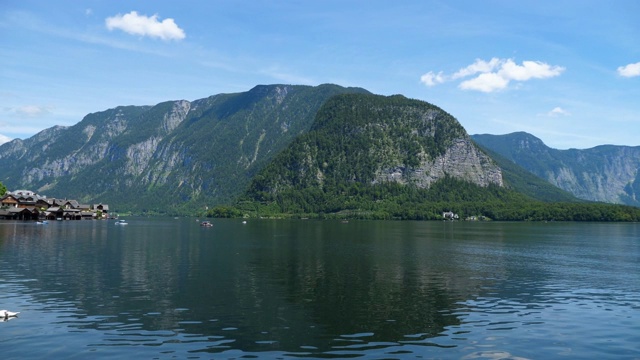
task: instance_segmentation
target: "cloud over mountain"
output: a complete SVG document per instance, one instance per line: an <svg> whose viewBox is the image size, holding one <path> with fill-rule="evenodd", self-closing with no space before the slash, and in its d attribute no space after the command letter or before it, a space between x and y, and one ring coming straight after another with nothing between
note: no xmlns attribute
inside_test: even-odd
<svg viewBox="0 0 640 360"><path fill-rule="evenodd" d="M10 141L13 139L4 135L0 134L0 145Z"/></svg>

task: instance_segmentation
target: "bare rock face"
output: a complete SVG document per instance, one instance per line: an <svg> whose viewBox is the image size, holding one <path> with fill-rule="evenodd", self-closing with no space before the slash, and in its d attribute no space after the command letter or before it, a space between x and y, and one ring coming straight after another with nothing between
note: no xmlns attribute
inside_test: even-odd
<svg viewBox="0 0 640 360"><path fill-rule="evenodd" d="M191 107L191 102L184 100L174 102L172 109L170 112L164 115L163 119L162 128L167 134L170 133L180 125L184 121L188 114Z"/></svg>
<svg viewBox="0 0 640 360"><path fill-rule="evenodd" d="M431 184L447 176L467 181L483 187L493 184L503 186L502 170L486 155L482 152L467 138L461 138L454 141L444 154L434 159L424 159L417 168L411 168L402 164L389 168L380 169L373 183L386 182L396 182L404 184L412 183L421 188L429 188Z"/></svg>
<svg viewBox="0 0 640 360"><path fill-rule="evenodd" d="M485 187L492 183L503 187L503 182L501 169L485 154L478 150L469 138L457 140L447 151L441 160L443 172L453 176L476 184Z"/></svg>
<svg viewBox="0 0 640 360"><path fill-rule="evenodd" d="M136 176L140 176L148 170L151 162L157 154L157 150L159 145L166 136L171 134L187 117L191 108L191 102L184 100L173 102L170 111L162 115L162 120L159 124L156 133L142 141L133 144L128 147L126 151L126 164L124 168L125 174ZM142 183L147 184L150 177L148 176L141 179Z"/></svg>
<svg viewBox="0 0 640 360"><path fill-rule="evenodd" d="M604 145L588 149L577 149L559 150L548 147L539 139L529 134L520 132L503 135L474 135L473 139L485 147L498 153L539 177L558 187L571 193L579 198L587 200L640 206L640 147Z"/></svg>
<svg viewBox="0 0 640 360"><path fill-rule="evenodd" d="M627 204L636 206L640 205L640 159L640 147L616 146L611 145L582 150L572 150L565 154L561 149L556 151L564 156L572 155L572 159L563 161L562 165L544 171L543 177L552 184L566 190L583 199L603 202Z"/></svg>

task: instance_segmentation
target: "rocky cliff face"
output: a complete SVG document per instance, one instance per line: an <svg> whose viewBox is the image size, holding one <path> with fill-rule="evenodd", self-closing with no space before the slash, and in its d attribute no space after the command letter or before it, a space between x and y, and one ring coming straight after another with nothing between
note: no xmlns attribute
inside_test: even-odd
<svg viewBox="0 0 640 360"><path fill-rule="evenodd" d="M549 148L539 139L527 133L515 133L506 135L474 135L473 139L484 146L497 152L541 178L560 188L570 192L580 199L640 206L640 147L635 147L604 145L589 149L580 150L576 149L560 150Z"/></svg>
<svg viewBox="0 0 640 360"><path fill-rule="evenodd" d="M447 176L463 180L485 187L492 184L504 186L501 169L485 154L478 149L468 137L463 137L454 140L445 153L432 159L421 154L422 160L417 168L409 168L403 163L391 168L385 168L378 170L373 183L391 181L406 184L410 183L416 185L420 188L428 188L433 183Z"/></svg>
<svg viewBox="0 0 640 360"><path fill-rule="evenodd" d="M546 169L542 171L544 178L553 184L574 194L580 198L590 200L613 203L617 203L640 206L640 154L640 147L612 146L600 146L595 148L583 150L568 150L560 156L562 163L553 169Z"/></svg>

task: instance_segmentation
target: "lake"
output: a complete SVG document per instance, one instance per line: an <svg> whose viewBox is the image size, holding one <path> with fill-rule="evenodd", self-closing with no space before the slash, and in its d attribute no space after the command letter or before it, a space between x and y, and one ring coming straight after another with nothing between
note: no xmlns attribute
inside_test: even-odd
<svg viewBox="0 0 640 360"><path fill-rule="evenodd" d="M200 227L196 219L129 218L126 226L116 226L113 221L60 221L41 226L31 222L0 221L0 308L20 312L19 317L0 323L2 359L77 359L138 358L143 359L318 358L410 359L414 358L515 359L640 358L640 224L572 223L434 222L275 220L212 220L213 227Z"/></svg>

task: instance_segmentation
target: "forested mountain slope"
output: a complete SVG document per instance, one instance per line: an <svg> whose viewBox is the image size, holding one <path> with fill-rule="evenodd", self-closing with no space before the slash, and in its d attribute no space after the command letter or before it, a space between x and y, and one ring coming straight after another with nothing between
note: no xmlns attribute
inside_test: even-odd
<svg viewBox="0 0 640 360"><path fill-rule="evenodd" d="M310 131L300 136L255 177L241 203L270 205L266 211L290 213L326 213L346 211L380 212L406 218L434 218L440 216L441 201L458 202L494 198L490 193L504 194L502 172L493 160L476 146L456 119L441 109L431 104L397 95L389 97L365 94L345 94L330 98L320 110ZM408 205L404 210L394 209L403 205Z"/></svg>
<svg viewBox="0 0 640 360"><path fill-rule="evenodd" d="M318 86L260 85L246 92L230 94L221 94L194 101L168 101L152 106L123 106L87 115L81 122L69 127L53 127L25 140L16 139L0 146L1 181L10 189L28 189L53 197L74 198L84 203L101 202L111 204L112 208L136 211L187 212L230 201L244 190L252 176L295 138L309 129L320 106L333 95L344 93L367 93L362 89L327 84Z"/></svg>

